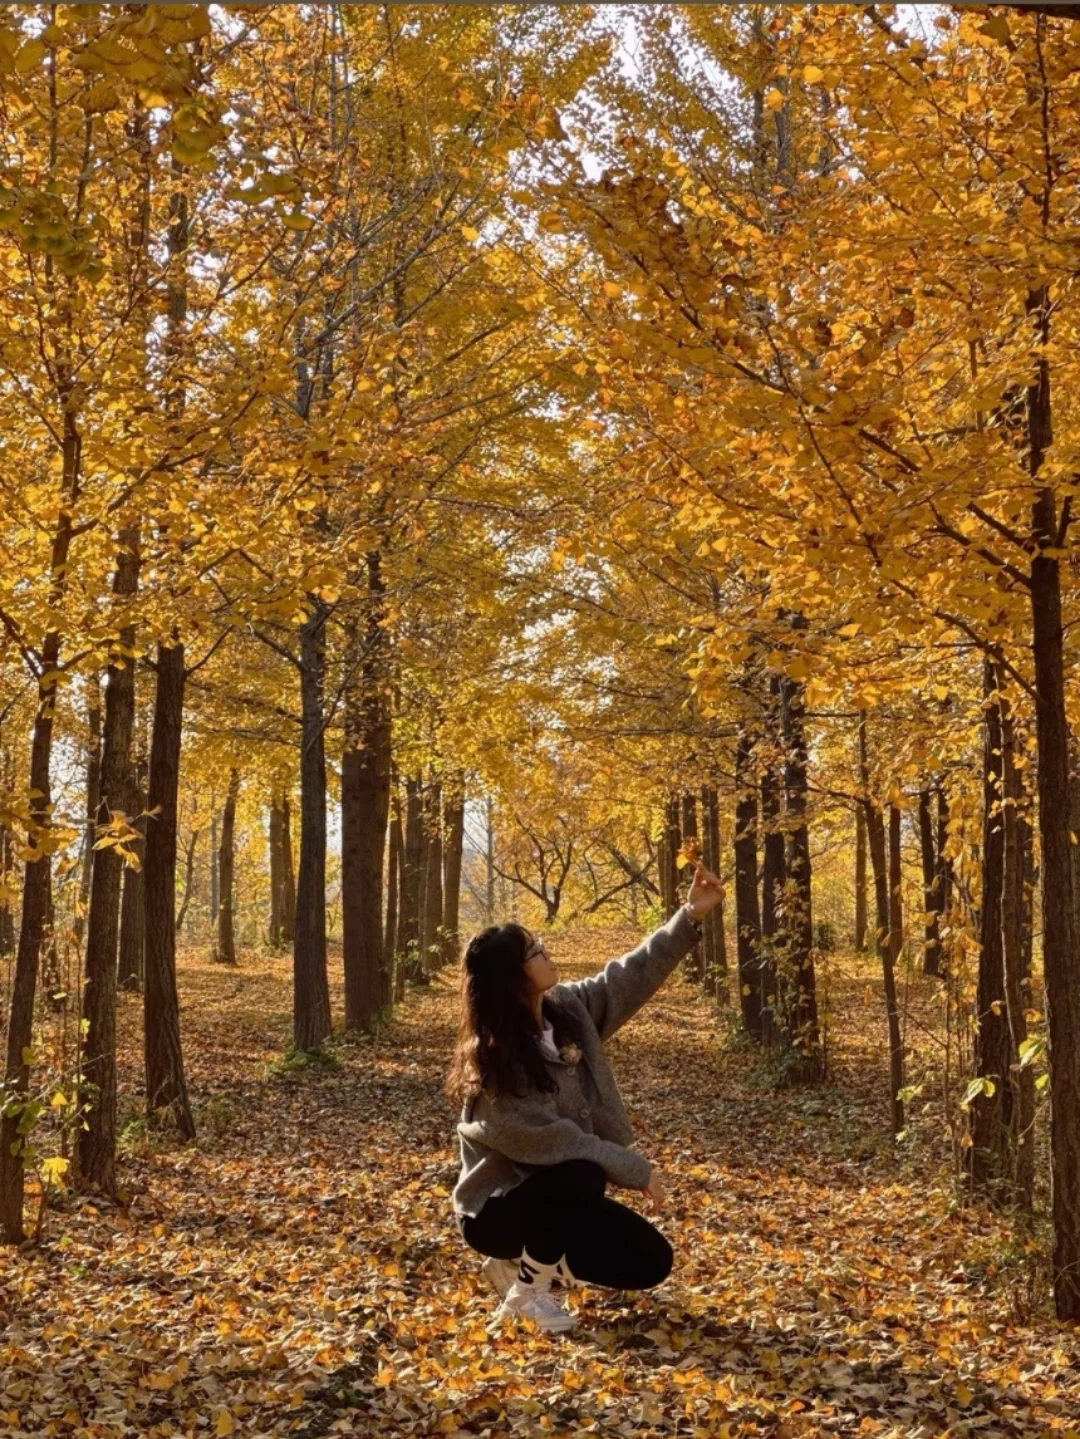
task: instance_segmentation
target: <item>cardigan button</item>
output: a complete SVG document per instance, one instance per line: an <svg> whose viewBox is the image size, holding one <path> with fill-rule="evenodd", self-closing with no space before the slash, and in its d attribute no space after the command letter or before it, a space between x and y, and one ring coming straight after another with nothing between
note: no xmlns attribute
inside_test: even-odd
<svg viewBox="0 0 1080 1439"><path fill-rule="evenodd" d="M579 1110L580 1117L585 1118L589 1117L590 1111L588 1106L584 1106Z"/></svg>

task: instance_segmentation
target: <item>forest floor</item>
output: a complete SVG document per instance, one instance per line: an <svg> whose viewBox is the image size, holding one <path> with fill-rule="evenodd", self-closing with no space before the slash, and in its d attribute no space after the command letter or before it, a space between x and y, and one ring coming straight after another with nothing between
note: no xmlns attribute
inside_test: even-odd
<svg viewBox="0 0 1080 1439"><path fill-rule="evenodd" d="M1027 1293L1034 1269L999 1221L956 1200L936 1119L899 1159L886 1135L884 1024L871 966L841 959L829 965L831 1083L808 1093L769 1087L714 1006L677 977L609 1046L644 1152L662 1166L671 1198L658 1221L676 1247L676 1270L662 1289L640 1296L573 1290L580 1328L564 1337L490 1327L496 1301L450 1219L454 1113L440 1092L455 1023L452 975L411 996L378 1037L332 1046L338 1067L294 1072L280 1064L289 1033L290 960L246 952L237 970L223 970L190 953L180 963L184 1043L200 1135L189 1147L162 1142L138 1121L139 999L122 997L125 1206L108 1206L69 1194L49 1217L41 1244L0 1256L0 1435L92 1436L572 1435L867 1436L1080 1436L1080 1332L1057 1325ZM552 951L567 973L583 974L633 943L632 933L611 931L556 936ZM935 1015L929 982L908 996L914 1034Z"/></svg>

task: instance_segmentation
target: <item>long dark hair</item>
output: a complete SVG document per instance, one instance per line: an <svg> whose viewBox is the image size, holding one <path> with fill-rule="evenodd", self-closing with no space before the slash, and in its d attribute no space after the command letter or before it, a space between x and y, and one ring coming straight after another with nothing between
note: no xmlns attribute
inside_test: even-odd
<svg viewBox="0 0 1080 1439"><path fill-rule="evenodd" d="M493 1093L523 1094L530 1087L551 1092L557 1087L544 1062L538 1046L539 1031L531 1001L531 992L524 965L534 937L518 923L487 927L473 937L466 948L462 968L460 1016L457 1042L445 1089L450 1098L459 1103L482 1088ZM545 1000L543 1010L554 1026L557 1044L568 1029L559 1007Z"/></svg>

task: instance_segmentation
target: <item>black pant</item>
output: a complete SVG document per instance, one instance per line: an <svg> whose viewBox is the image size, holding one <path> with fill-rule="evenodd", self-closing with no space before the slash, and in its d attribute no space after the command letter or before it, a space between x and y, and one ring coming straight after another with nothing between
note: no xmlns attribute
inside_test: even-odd
<svg viewBox="0 0 1080 1439"><path fill-rule="evenodd" d="M540 1169L505 1195L490 1198L476 1217L465 1217L460 1225L466 1242L481 1254L516 1261L524 1248L540 1263L553 1264L564 1256L573 1277L588 1283L620 1289L647 1289L662 1282L672 1270L673 1252L666 1239L641 1215L605 1196L605 1175L600 1166L588 1160L572 1160Z"/></svg>

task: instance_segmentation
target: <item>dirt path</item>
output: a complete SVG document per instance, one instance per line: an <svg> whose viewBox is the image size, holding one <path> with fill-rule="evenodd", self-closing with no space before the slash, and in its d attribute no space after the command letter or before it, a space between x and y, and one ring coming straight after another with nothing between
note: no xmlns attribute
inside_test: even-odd
<svg viewBox="0 0 1080 1439"><path fill-rule="evenodd" d="M745 1085L746 1056L720 1047L714 1011L677 979L610 1046L644 1153L663 1164L672 1199L660 1222L677 1249L677 1269L662 1291L636 1297L581 1291L581 1329L563 1338L486 1331L495 1304L450 1219L453 1114L440 1092L453 1027L453 979L411 997L388 1033L337 1050L339 1069L267 1076L288 1037L289 961L248 956L235 972L188 958L181 971L185 1043L201 1135L194 1147L159 1147L133 1123L126 1140L127 1209L98 1207L73 1197L51 1220L43 1247L3 1257L0 1272L0 1435L174 1435L723 1435L1029 1436L1080 1434L1078 1336L1043 1320L1016 1321L1007 1284L992 1279L1005 1239L983 1215L956 1212L929 1168L900 1168L888 1153L876 1049L855 1046L835 1056L842 1084L807 1095L777 1095ZM594 968L634 937L611 933L559 940L555 956L573 973ZM837 987L836 1033L880 1028L860 984ZM137 1115L137 1000L124 996L124 1092Z"/></svg>

